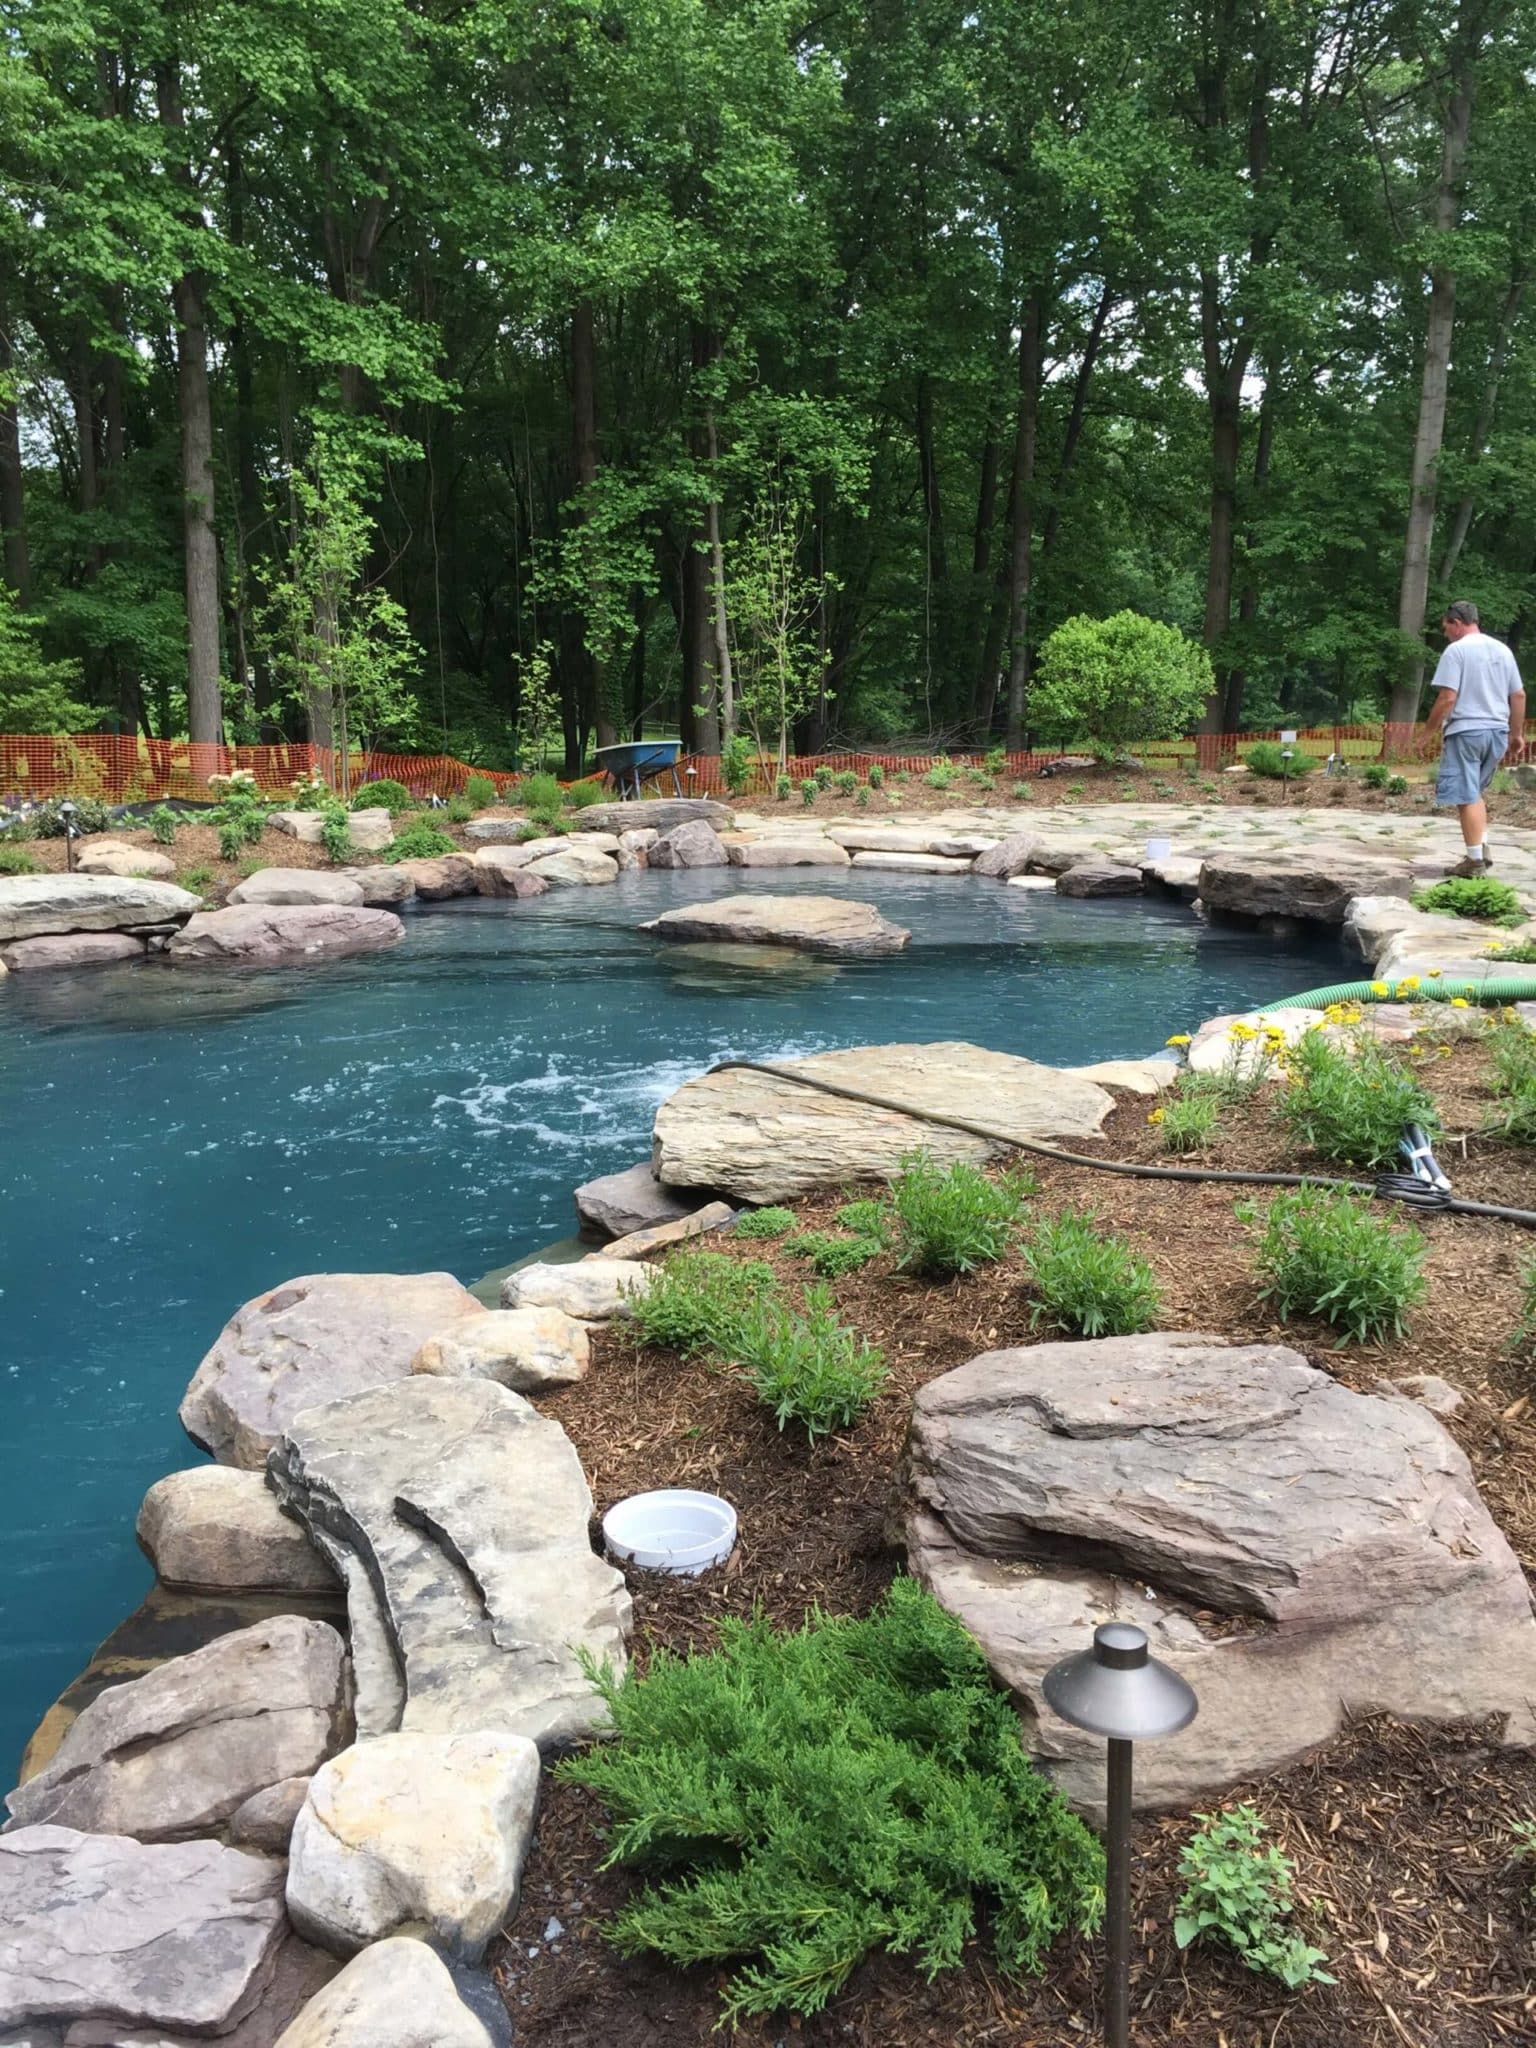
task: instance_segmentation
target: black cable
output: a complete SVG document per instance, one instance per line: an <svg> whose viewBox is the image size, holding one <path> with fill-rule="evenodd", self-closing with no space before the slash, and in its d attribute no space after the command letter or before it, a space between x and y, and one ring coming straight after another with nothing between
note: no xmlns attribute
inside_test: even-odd
<svg viewBox="0 0 1536 2048"><path fill-rule="evenodd" d="M1215 1182L1242 1185L1331 1187L1444 1213L1472 1215L1505 1220L1536 1230L1536 1211L1467 1201L1452 1197L1409 1174L1384 1174L1372 1183L1327 1176L1210 1168L1171 1167L1095 1158L962 1117L901 1102L835 1083L771 1062L731 1059L719 1062L709 1072L755 1071L827 1094L960 1131L973 1136L1075 1166L1134 1177L1189 1183Z"/></svg>

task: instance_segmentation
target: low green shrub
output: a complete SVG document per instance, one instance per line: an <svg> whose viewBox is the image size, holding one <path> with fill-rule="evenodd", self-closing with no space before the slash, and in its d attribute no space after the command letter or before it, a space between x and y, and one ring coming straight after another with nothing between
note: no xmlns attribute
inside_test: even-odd
<svg viewBox="0 0 1536 2048"><path fill-rule="evenodd" d="M794 785L789 775L781 773L775 777L774 788L775 800L782 802L787 802L792 794Z"/></svg>
<svg viewBox="0 0 1536 2048"><path fill-rule="evenodd" d="M363 785L351 798L351 808L355 811L379 808L386 810L394 818L416 809L417 801L401 782L391 778L380 778Z"/></svg>
<svg viewBox="0 0 1536 2048"><path fill-rule="evenodd" d="M956 782L958 772L954 764L946 760L938 760L922 779L926 785L937 790L947 790Z"/></svg>
<svg viewBox="0 0 1536 2048"><path fill-rule="evenodd" d="M1399 1159L1399 1137L1406 1122L1418 1122L1433 1137L1440 1127L1434 1100L1405 1061L1370 1035L1357 1035L1344 1044L1316 1030L1304 1033L1289 1051L1277 1113L1287 1128L1323 1158L1363 1167L1388 1168Z"/></svg>
<svg viewBox="0 0 1536 2048"><path fill-rule="evenodd" d="M41 862L20 845L0 845L0 875L16 876L37 874L43 871Z"/></svg>
<svg viewBox="0 0 1536 2048"><path fill-rule="evenodd" d="M1485 957L1496 959L1502 964L1515 965L1536 964L1536 942L1529 940L1494 942L1485 950Z"/></svg>
<svg viewBox="0 0 1536 2048"><path fill-rule="evenodd" d="M560 810L562 802L562 791L557 777L551 773L540 771L525 776L517 786L516 795L519 804L531 813L554 813Z"/></svg>
<svg viewBox="0 0 1536 2048"><path fill-rule="evenodd" d="M1068 1210L1037 1224L1024 1248L1024 1260L1033 1295L1031 1321L1087 1338L1137 1333L1151 1328L1160 1306L1160 1293L1149 1264L1121 1238L1098 1231L1093 1213Z"/></svg>
<svg viewBox="0 0 1536 2048"><path fill-rule="evenodd" d="M881 1253L884 1248L879 1239L856 1235L838 1235L817 1231L809 1231L787 1238L783 1247L794 1256L805 1260L820 1277L829 1279L841 1277L864 1266Z"/></svg>
<svg viewBox="0 0 1536 2048"><path fill-rule="evenodd" d="M1208 1146L1218 1133L1221 1096L1218 1090L1186 1085L1164 1102L1154 1114L1160 1117L1159 1133L1164 1150L1176 1154L1193 1153Z"/></svg>
<svg viewBox="0 0 1536 2048"><path fill-rule="evenodd" d="M1411 1309L1422 1299L1427 1287L1420 1270L1426 1247L1420 1232L1371 1213L1369 1199L1338 1189L1308 1186L1277 1195L1270 1203L1256 1257L1262 1280L1261 1298L1270 1299L1282 1321L1297 1313L1327 1322L1342 1332L1340 1343L1405 1334Z"/></svg>
<svg viewBox="0 0 1536 2048"><path fill-rule="evenodd" d="M611 793L607 785L601 778L591 777L570 783L563 793L563 801L566 808L572 811L581 811L611 801Z"/></svg>
<svg viewBox="0 0 1536 2048"><path fill-rule="evenodd" d="M866 786L861 786L856 790L855 801L859 808L866 808L870 802L871 790Z"/></svg>
<svg viewBox="0 0 1536 2048"><path fill-rule="evenodd" d="M887 1375L882 1352L866 1343L856 1330L839 1323L829 1288L813 1284L804 1289L805 1314L800 1313L766 1290L747 1299L740 1305L728 1353L742 1368L757 1398L772 1411L781 1432L791 1421L802 1427L810 1441L856 1422L874 1400Z"/></svg>
<svg viewBox="0 0 1536 2048"><path fill-rule="evenodd" d="M1517 1021L1502 1020L1494 1025L1487 1041L1491 1052L1491 1088L1496 1105L1486 1128L1516 1144L1536 1145L1536 1037Z"/></svg>
<svg viewBox="0 0 1536 2048"><path fill-rule="evenodd" d="M799 786L803 802L806 807L813 806L820 792L820 784L813 778L807 778L802 780Z"/></svg>
<svg viewBox="0 0 1536 2048"><path fill-rule="evenodd" d="M1292 748L1288 761L1280 744L1273 742L1259 742L1250 747L1244 755L1244 761L1251 773L1265 779L1300 779L1311 773L1317 764L1312 757Z"/></svg>
<svg viewBox="0 0 1536 2048"><path fill-rule="evenodd" d="M1371 789L1384 789L1391 778L1391 771L1383 762L1371 762L1361 769L1361 780L1364 786Z"/></svg>
<svg viewBox="0 0 1536 2048"><path fill-rule="evenodd" d="M1067 785L1067 793L1074 798L1080 798L1086 794L1087 786L1085 782L1078 780Z"/></svg>
<svg viewBox="0 0 1536 2048"><path fill-rule="evenodd" d="M1033 785L1026 781L1021 780L1013 783L1010 793L1014 799L1024 801L1032 800L1034 793Z"/></svg>
<svg viewBox="0 0 1536 2048"><path fill-rule="evenodd" d="M214 876L213 870L209 865L200 863L190 867L178 876L178 883L190 892L201 895L207 891L213 882Z"/></svg>
<svg viewBox="0 0 1536 2048"><path fill-rule="evenodd" d="M1201 1825L1180 1853L1179 1873L1187 1882L1175 1908L1175 1936L1180 1949L1207 1935L1225 1942L1250 1969L1273 1976L1293 1990L1311 1982L1336 1982L1325 1967L1327 1956L1284 1928L1284 1918L1293 1907L1294 1864L1276 1844L1261 1845L1265 1825L1252 1805L1244 1804L1218 1815L1196 1815Z"/></svg>
<svg viewBox="0 0 1536 2048"><path fill-rule="evenodd" d="M1510 1339L1510 1349L1515 1352L1528 1354L1536 1345L1536 1259L1523 1266L1520 1274L1521 1296L1521 1310Z"/></svg>
<svg viewBox="0 0 1536 2048"><path fill-rule="evenodd" d="M930 1155L920 1152L904 1156L901 1173L892 1185L890 1203L901 1267L923 1274L945 1277L966 1272L1006 1256L1031 1187L1025 1177L1005 1177L995 1183L974 1166L960 1161L946 1168L938 1165Z"/></svg>
<svg viewBox="0 0 1536 2048"><path fill-rule="evenodd" d="M33 838L53 838L66 836L66 822L60 807L67 802L74 806L73 824L77 836L112 830L117 823L108 804L99 797L82 794L49 798L35 808L26 819L27 836ZM11 836L19 836L13 826Z"/></svg>
<svg viewBox="0 0 1536 2048"><path fill-rule="evenodd" d="M732 796L741 796L747 791L755 765L753 748L744 735L734 734L726 743L721 756L721 773L727 789Z"/></svg>
<svg viewBox="0 0 1536 2048"><path fill-rule="evenodd" d="M460 851L453 839L426 818L418 817L398 833L382 858L391 865L411 859L433 858Z"/></svg>
<svg viewBox="0 0 1536 2048"><path fill-rule="evenodd" d="M497 803L499 795L497 784L490 776L473 774L466 778L461 797L471 806L472 812L491 807Z"/></svg>
<svg viewBox="0 0 1536 2048"><path fill-rule="evenodd" d="M868 767L866 779L869 787L873 790L879 790L884 784L886 777L886 772L882 764L875 762Z"/></svg>
<svg viewBox="0 0 1536 2048"><path fill-rule="evenodd" d="M911 1953L925 1978L958 1967L984 1927L1005 1974L1038 1973L1053 1939L1072 1928L1091 1934L1103 1914L1103 1862L1098 1843L1023 1755L1015 1711L992 1683L975 1641L913 1580L901 1578L868 1619L812 1615L800 1631L778 1633L765 1617L721 1619L718 1648L685 1658L657 1650L641 1676L595 1673L611 1716L614 1737L559 1765L560 1776L595 1793L612 1815L606 1863L636 1869L651 1880L623 1906L610 1932L624 1954L655 1953L674 1966L728 1965L723 2022L779 2011L819 2013L870 1951Z"/></svg>
<svg viewBox="0 0 1536 2048"><path fill-rule="evenodd" d="M470 821L476 814L476 805L465 796L454 796L447 801L443 814L450 823L464 824Z"/></svg>
<svg viewBox="0 0 1536 2048"><path fill-rule="evenodd" d="M147 821L154 841L161 846L173 846L182 820L180 815L167 805L162 804L151 813Z"/></svg>
<svg viewBox="0 0 1536 2048"><path fill-rule="evenodd" d="M1385 785L1385 793L1389 796L1400 796L1408 793L1409 784L1406 778L1399 774L1390 776Z"/></svg>
<svg viewBox="0 0 1536 2048"><path fill-rule="evenodd" d="M354 859L357 849L352 838L348 812L338 804L327 809L322 815L321 843L330 862L338 864Z"/></svg>
<svg viewBox="0 0 1536 2048"><path fill-rule="evenodd" d="M834 771L828 764L819 764L813 772L818 789L824 792L834 785Z"/></svg>
<svg viewBox="0 0 1536 2048"><path fill-rule="evenodd" d="M1509 926L1524 922L1524 915L1518 895L1509 885L1487 876L1446 878L1428 888L1416 892L1412 899L1414 908Z"/></svg>
<svg viewBox="0 0 1536 2048"><path fill-rule="evenodd" d="M761 1261L738 1261L723 1253L700 1250L680 1253L665 1262L646 1293L633 1303L633 1322L643 1342L677 1350L687 1356L707 1354L725 1355L733 1352L739 1318L747 1303L775 1289L773 1269Z"/></svg>
<svg viewBox="0 0 1536 2048"><path fill-rule="evenodd" d="M834 1214L834 1219L840 1227L858 1236L874 1239L883 1246L889 1246L892 1221L890 1205L886 1199L879 1197L864 1197L845 1203Z"/></svg>
<svg viewBox="0 0 1536 2048"><path fill-rule="evenodd" d="M772 1240L782 1237L795 1226L797 1220L793 1211L787 1207L770 1206L737 1217L732 1229L732 1235L737 1238L752 1240Z"/></svg>
<svg viewBox="0 0 1536 2048"><path fill-rule="evenodd" d="M832 787L840 793L846 795L852 795L858 789L858 778L855 772L843 769L832 776Z"/></svg>
<svg viewBox="0 0 1536 2048"><path fill-rule="evenodd" d="M572 828L568 821L559 813L539 813L532 816L517 827L515 834L515 843L525 843L535 840L569 835Z"/></svg>
<svg viewBox="0 0 1536 2048"><path fill-rule="evenodd" d="M1007 754L1004 746L998 745L988 750L984 756L983 767L985 772L994 777L1002 775L1007 769Z"/></svg>

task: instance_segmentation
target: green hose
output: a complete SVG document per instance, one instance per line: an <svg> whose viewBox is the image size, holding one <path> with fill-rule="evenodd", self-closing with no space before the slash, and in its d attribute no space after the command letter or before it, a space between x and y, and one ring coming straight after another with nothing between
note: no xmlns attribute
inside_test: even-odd
<svg viewBox="0 0 1536 2048"><path fill-rule="evenodd" d="M1472 1003L1507 1003L1536 999L1536 974L1503 974L1476 980L1454 981L1450 979L1408 976L1399 981L1352 981L1290 996L1262 1005L1263 1012L1296 1008L1326 1008L1334 1004L1397 1000L1446 1002L1459 998Z"/></svg>

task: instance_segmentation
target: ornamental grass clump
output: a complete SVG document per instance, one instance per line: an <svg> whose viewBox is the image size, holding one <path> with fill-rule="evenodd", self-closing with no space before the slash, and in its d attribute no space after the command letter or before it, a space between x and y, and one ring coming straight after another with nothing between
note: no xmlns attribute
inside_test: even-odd
<svg viewBox="0 0 1536 2048"><path fill-rule="evenodd" d="M1284 1919L1293 1906L1294 1863L1276 1844L1260 1844L1266 1829L1255 1808L1245 1804L1218 1815L1196 1815L1201 1825L1180 1853L1179 1872L1188 1882L1175 1908L1175 1937L1180 1949L1207 1935L1225 1942L1248 1968L1274 1977L1293 1990L1312 1982L1334 1983L1336 1979L1325 1969L1326 1955L1286 1929Z"/></svg>
<svg viewBox="0 0 1536 2048"><path fill-rule="evenodd" d="M716 1251L681 1252L663 1265L647 1292L632 1303L632 1320L643 1342L675 1349L687 1356L728 1354L735 1346L740 1315L750 1302L775 1288L773 1269L761 1261L739 1261Z"/></svg>
<svg viewBox="0 0 1536 2048"><path fill-rule="evenodd" d="M888 1375L883 1354L838 1320L831 1291L822 1284L805 1287L803 1316L767 1289L740 1304L728 1342L720 1347L742 1369L757 1398L772 1410L781 1432L792 1422L802 1427L810 1441L856 1422L872 1403Z"/></svg>
<svg viewBox="0 0 1536 2048"><path fill-rule="evenodd" d="M1488 1131L1517 1144L1536 1145L1536 1037L1521 1022L1505 1019L1494 1025L1488 1041L1492 1057L1490 1086L1496 1102L1487 1124Z"/></svg>
<svg viewBox="0 0 1536 2048"><path fill-rule="evenodd" d="M1507 884L1487 876L1449 877L1414 894L1412 902L1416 909L1510 926L1524 922L1524 912L1517 892Z"/></svg>
<svg viewBox="0 0 1536 2048"><path fill-rule="evenodd" d="M1369 1200L1340 1189L1307 1186L1275 1196L1269 1206L1256 1260L1264 1282L1260 1297L1271 1301L1282 1321L1298 1314L1323 1320L1341 1331L1340 1343L1404 1335L1411 1311L1427 1290L1421 1269L1426 1247L1420 1232L1372 1213Z"/></svg>
<svg viewBox="0 0 1536 2048"><path fill-rule="evenodd" d="M1315 1029L1304 1034L1289 1051L1285 1068L1286 1082L1276 1111L1286 1127L1324 1159L1380 1169L1396 1162L1404 1124L1419 1123L1432 1138L1440 1127L1434 1100L1407 1064L1373 1037L1356 1033L1343 1043Z"/></svg>
<svg viewBox="0 0 1536 2048"><path fill-rule="evenodd" d="M1139 1333L1152 1327L1160 1306L1160 1294L1150 1265L1121 1238L1098 1230L1094 1213L1068 1210L1038 1223L1024 1247L1024 1263L1034 1298L1030 1321L1086 1338Z"/></svg>
<svg viewBox="0 0 1536 2048"><path fill-rule="evenodd" d="M1163 1150L1180 1155L1189 1154L1207 1147L1219 1133L1220 1087L1199 1085L1200 1077L1189 1077L1177 1092L1153 1114L1157 1121Z"/></svg>
<svg viewBox="0 0 1536 2048"><path fill-rule="evenodd" d="M1008 1252L1034 1182L1019 1172L993 1182L975 1166L960 1161L944 1169L926 1152L904 1155L901 1172L891 1189L890 1208L900 1267L934 1277L949 1277L1001 1259Z"/></svg>
<svg viewBox="0 0 1536 2048"><path fill-rule="evenodd" d="M1039 1973L1052 1940L1072 1928L1090 1934L1103 1916L1103 1860L1096 1840L1023 1756L1017 1719L972 1639L914 1580L898 1579L875 1614L858 1619L812 1614L799 1632L778 1633L765 1618L721 1618L718 1648L685 1658L658 1650L641 1676L592 1671L612 1716L614 1737L559 1766L562 1777L597 1794L613 1817L606 1864L634 1868L647 1880L608 1929L624 1954L655 1953L674 1966L728 1965L722 2019L733 2026L756 2014L820 2012L871 1951L911 1954L926 1980L958 1966L984 1927L1004 1974Z"/></svg>

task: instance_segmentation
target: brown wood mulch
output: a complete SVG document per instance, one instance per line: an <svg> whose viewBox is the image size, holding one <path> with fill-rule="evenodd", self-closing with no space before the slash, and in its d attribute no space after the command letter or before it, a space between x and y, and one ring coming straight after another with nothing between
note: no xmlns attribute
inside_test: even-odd
<svg viewBox="0 0 1536 2048"><path fill-rule="evenodd" d="M1292 1770L1246 1789L1298 1866L1297 1928L1327 1953L1338 1982L1291 1994L1213 1947L1178 1952L1170 1928L1188 1816L1145 1817L1137 1825L1135 2040L1147 2048L1479 2048L1536 2038L1536 1870L1515 1860L1511 1823L1536 1815L1536 1757L1496 1748L1479 1728L1420 1730L1367 1721ZM782 1624L797 1625L808 1608L866 1612L900 1566L898 1469L913 1390L982 1350L1036 1340L1018 1260L946 1284L915 1280L884 1259L832 1283L842 1317L885 1350L891 1377L859 1427L812 1449L784 1435L731 1374L642 1348L617 1330L604 1334L587 1380L542 1404L571 1434L592 1483L597 1514L629 1492L676 1483L722 1492L742 1513L741 1542L728 1568L694 1581L636 1574L636 1658L711 1644L719 1617L761 1608ZM1337 1350L1326 1327L1277 1324L1257 1294L1249 1229L1233 1211L1249 1191L1219 1184L1171 1187L1035 1160L1041 1206L1088 1205L1148 1256L1164 1293L1159 1325L1290 1343L1352 1387L1408 1372L1439 1373L1468 1396L1450 1426L1467 1452L1485 1499L1529 1574L1536 1571L1536 1370L1509 1346L1536 1234L1511 1223L1423 1218L1430 1289L1405 1339ZM549 1785L516 1919L491 1961L524 2048L689 2048L714 2036L722 1975L619 1957L600 1932L631 1880L601 1869L603 1813L587 1793ZM749 2048L851 2043L851 2048L1053 2048L1097 2038L1099 1945L1060 1943L1043 1978L1016 1984L999 1976L985 1941L930 1987L899 1959L872 1958L822 2016L748 2024L737 2037ZM1439 1150L1462 1196L1536 1209L1536 1156L1483 1136L1486 1055L1471 1043L1428 1069L1451 1135ZM1268 1096L1224 1112L1222 1134L1201 1163L1296 1171L1313 1164L1276 1125ZM1105 1156L1163 1160L1146 1099L1124 1099L1103 1132ZM765 1258L795 1287L807 1269L777 1246L716 1241L734 1257ZM841 1195L796 1204L800 1227L828 1227Z"/></svg>

